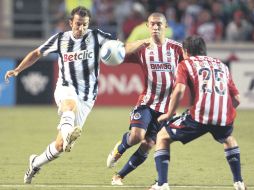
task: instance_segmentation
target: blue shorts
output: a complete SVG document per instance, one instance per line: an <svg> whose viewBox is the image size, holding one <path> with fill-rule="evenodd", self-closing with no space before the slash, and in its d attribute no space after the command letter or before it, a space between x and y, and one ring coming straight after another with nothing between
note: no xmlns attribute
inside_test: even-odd
<svg viewBox="0 0 254 190"><path fill-rule="evenodd" d="M162 113L156 111L151 109L150 107L142 105L142 106L135 107L131 113L130 120L130 130L132 127L136 127L144 129L146 132L146 137L148 137L154 141L156 142L156 138L157 134L160 130L161 129L161 125L158 123L157 119Z"/></svg>
<svg viewBox="0 0 254 190"><path fill-rule="evenodd" d="M167 122L163 125L164 127L165 125L166 129L172 140L177 141L179 141L185 144L209 132L217 142L224 143L226 139L226 138L230 136L233 130L233 125L224 126L208 125L203 124L199 123L192 119L190 115L186 112L179 116L174 118L174 119Z"/></svg>

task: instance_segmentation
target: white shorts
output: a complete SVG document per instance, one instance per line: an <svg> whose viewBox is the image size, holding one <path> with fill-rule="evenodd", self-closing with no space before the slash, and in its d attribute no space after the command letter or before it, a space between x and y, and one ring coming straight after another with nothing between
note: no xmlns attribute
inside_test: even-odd
<svg viewBox="0 0 254 190"><path fill-rule="evenodd" d="M74 100L76 103L76 108L74 125L77 126L83 127L87 117L92 109L95 101L84 101L77 96L79 95L77 95L74 87L72 86L64 86L58 85L55 90L54 95L55 101L58 107L58 114L60 115L62 114L60 110L61 110L61 103L63 100L70 99Z"/></svg>

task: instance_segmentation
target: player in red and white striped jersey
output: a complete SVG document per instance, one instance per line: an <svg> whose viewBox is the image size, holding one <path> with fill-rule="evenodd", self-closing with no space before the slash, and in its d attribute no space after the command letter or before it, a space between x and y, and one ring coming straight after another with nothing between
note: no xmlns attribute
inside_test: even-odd
<svg viewBox="0 0 254 190"><path fill-rule="evenodd" d="M126 165L117 174L113 176L112 185L122 185L121 179L145 161L148 153L155 143L156 139L156 135L160 128L157 118L163 113L167 112L167 106L170 100L170 96L175 78L175 73L177 65L183 58L182 45L174 40L167 39L165 36L165 31L167 27L165 15L158 13L154 13L149 16L147 25L151 36L151 39L142 40L125 45L128 49L133 45L134 47L140 44L140 48L131 54L127 54L124 64L129 63L135 63L140 65L145 79L144 90L139 97L137 104L131 115L130 122L130 131L124 134L121 142L118 143L108 156L107 163L107 167L113 167L122 154L130 147L141 142L142 141L141 145L135 153L130 158Z"/></svg>
<svg viewBox="0 0 254 190"><path fill-rule="evenodd" d="M178 67L176 83L181 83L186 85L190 84L190 90L192 95L192 99L193 105L190 109L190 113L193 119L198 122L204 124L208 124L224 126L232 123L235 117L236 113L235 109L232 103L232 101L236 95L240 94L239 93L232 79L227 66L219 60L217 59L206 56L193 56L181 63Z"/></svg>
<svg viewBox="0 0 254 190"><path fill-rule="evenodd" d="M233 130L233 124L236 114L235 108L239 105L240 101L239 97L239 93L232 79L228 69L220 60L206 56L206 46L204 41L201 37L193 36L184 40L183 44L184 56L185 60L178 64L176 76L176 84L169 105L168 113L161 115L158 119L159 122L167 121L157 136L156 151L154 156L158 175L158 182L149 189L152 190L160 190L169 189L168 184L168 166L170 158L169 147L170 144L175 141L179 141L185 144L207 133L210 133L216 141L223 144L226 158L231 169L234 183L234 188L237 190L246 190L241 174L240 155L240 150L234 137L231 135ZM180 116L172 119L172 117L177 108L187 86L190 88L193 101L189 111L185 112Z"/></svg>
<svg viewBox="0 0 254 190"><path fill-rule="evenodd" d="M144 74L145 81L144 90L138 99L137 106L145 105L158 112L165 113L167 110L167 106L169 102L172 89L175 78L175 73L178 62L182 60L182 45L176 41L166 38L164 43L161 45L157 45L151 42L151 46L141 48L138 52L136 52L137 61L132 59L132 63L140 64L142 70ZM130 60L126 60L126 62L130 62Z"/></svg>

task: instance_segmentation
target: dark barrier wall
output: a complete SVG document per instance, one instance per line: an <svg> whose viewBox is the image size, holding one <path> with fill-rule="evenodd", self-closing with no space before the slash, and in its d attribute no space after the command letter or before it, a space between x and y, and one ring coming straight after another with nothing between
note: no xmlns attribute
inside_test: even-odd
<svg viewBox="0 0 254 190"><path fill-rule="evenodd" d="M45 60L42 59L35 64L31 67L20 73L17 78L17 83L16 87L17 95L17 104L51 104L53 100L54 87L53 80L53 61Z"/></svg>
<svg viewBox="0 0 254 190"><path fill-rule="evenodd" d="M6 72L7 71L13 69L15 66L15 60L7 58L3 58L1 59L0 60L0 106L11 106L15 104L16 103L15 88L15 79L13 78L10 79L8 85L4 80L4 76Z"/></svg>

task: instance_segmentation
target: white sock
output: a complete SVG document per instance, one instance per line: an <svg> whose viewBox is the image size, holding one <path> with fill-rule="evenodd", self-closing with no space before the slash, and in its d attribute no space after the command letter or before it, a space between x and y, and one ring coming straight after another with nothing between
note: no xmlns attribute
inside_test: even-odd
<svg viewBox="0 0 254 190"><path fill-rule="evenodd" d="M42 154L35 158L34 163L33 161L33 166L36 167L40 167L45 164L56 159L60 154L62 153L58 151L55 146L55 141L48 145L48 146L44 152Z"/></svg>
<svg viewBox="0 0 254 190"><path fill-rule="evenodd" d="M69 132L73 129L74 125L75 115L73 111L66 111L65 113L64 111L61 117L60 123L58 128L59 128L64 139L65 138L66 138Z"/></svg>

